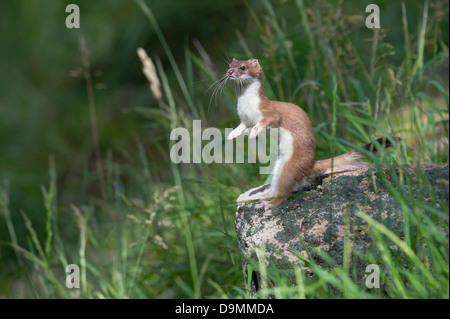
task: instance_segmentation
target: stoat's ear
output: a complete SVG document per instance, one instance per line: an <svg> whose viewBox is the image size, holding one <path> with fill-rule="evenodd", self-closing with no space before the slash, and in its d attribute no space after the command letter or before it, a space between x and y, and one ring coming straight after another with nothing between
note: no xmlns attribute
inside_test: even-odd
<svg viewBox="0 0 450 319"><path fill-rule="evenodd" d="M249 61L253 64L257 64L256 65L260 62L256 59L252 59Z"/></svg>
<svg viewBox="0 0 450 319"><path fill-rule="evenodd" d="M237 60L234 58L233 57L232 62L236 62Z"/></svg>

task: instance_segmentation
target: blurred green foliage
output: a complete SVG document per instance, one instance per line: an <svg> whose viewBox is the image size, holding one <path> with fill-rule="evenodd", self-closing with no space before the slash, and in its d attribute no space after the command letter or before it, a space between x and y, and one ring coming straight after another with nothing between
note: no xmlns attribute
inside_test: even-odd
<svg viewBox="0 0 450 319"><path fill-rule="evenodd" d="M78 231L75 227L71 205L82 206L85 214L93 217L93 230L104 231L100 225L112 226L104 233L107 239L115 232L129 234L120 225L127 214L140 213L163 197L164 190L177 183L176 174L168 161L168 130L149 110L157 110L160 106L150 93L135 50L142 46L167 74L180 122L199 116L208 125L220 128L235 127L238 123L231 86L227 88L223 99L210 105L212 77L222 75L230 58L246 59L250 55L261 60L266 76L266 90L270 98L292 101L302 106L310 116L317 133L319 159L330 155L329 141L333 139L331 124L331 103L338 98L331 94L334 84L341 102L368 104L375 108L382 97L385 101L379 107L398 112L423 86L433 94L439 91L422 83L412 76L404 57L412 52L415 61L424 2L417 0L405 1L411 47L406 46L400 1L375 1L380 6L382 27L374 54L374 32L364 26L365 8L373 0L355 1L251 1L231 0L219 2L196 0L147 1L187 83L190 95L199 114L190 113L166 53L156 32L136 1L113 0L105 1L0 1L0 184L8 193L11 216L20 245L30 245L29 233L19 212L26 212L42 241L46 235L45 208L41 186L50 184L49 163L54 159L56 170L55 206L59 208L57 219L67 242L77 246ZM231 232L235 194L263 180L255 165L240 164L224 170L217 163L205 168L180 167L183 182L190 191L183 200L179 197L175 207L183 212L186 203L192 206L189 217L210 231L203 237L194 236L193 245L206 245L213 252L217 243L224 244L217 231ZM425 71L427 77L440 81L448 94L448 1L430 1L423 61L434 64ZM111 184L106 202L101 198L95 166L86 83L80 72L82 64L79 40L82 35L86 38L93 80L101 152ZM161 267L161 273L148 273L140 282L155 284L175 280L187 296L199 296L184 284L184 246L176 245L183 240L174 235L171 255L157 252L158 259L147 262L156 268ZM354 123L340 114L342 122L335 135L356 143L367 142L366 136L349 132ZM78 3L81 13L81 30L67 29L65 6L70 3ZM215 258L207 250L198 257L206 268L210 261L223 270L230 260ZM13 261L13 249L0 245L2 261ZM0 221L0 241L10 241L7 226ZM389 85L395 86L395 76L404 81L401 92L389 92ZM238 265L225 275L238 281ZM0 264L0 273L9 274L10 268L7 262ZM367 133L378 133L374 126L366 125ZM448 156L439 154L435 161L448 161ZM385 129L391 125L390 119L381 119ZM108 249L97 243L90 243L100 251ZM211 65L205 64L204 51L211 60ZM212 216L224 222L214 226ZM167 286L163 286L154 293L162 293ZM182 216L179 229L185 230ZM195 190L208 188L204 194ZM179 217L169 214L172 221ZM206 65L210 73L201 69ZM310 20L303 20L302 13ZM446 133L448 144L448 121Z"/></svg>
<svg viewBox="0 0 450 319"><path fill-rule="evenodd" d="M40 186L48 181L48 162L50 153L55 156L60 188L60 200L64 202L76 202L85 200L85 192L90 183L83 185L83 172L92 168L93 151L92 147L86 85L83 77L70 77L71 71L75 71L81 67L81 55L79 47L79 36L84 33L90 53L90 61L96 89L95 96L101 148L103 152L110 149L122 159L136 150L136 138L146 145L151 145L154 140L147 123L134 113L126 111L135 106L156 104L150 97L146 80L141 71L142 66L136 54L137 47L144 47L152 57L159 56L163 64L167 65L161 46L151 27L140 9L134 1L112 1L104 2L80 1L17 1L0 3L0 37L1 41L0 64L0 180L9 180L11 207L12 211L25 210L40 229L43 224L42 219L32 217L42 209ZM173 49L177 59L184 60L184 46L196 38L217 56L220 64L229 49L227 42L235 43L231 47L238 50L233 29L223 28L227 23L241 29L247 22L242 18L246 8L241 1L212 2L208 1L152 1L151 5L168 41ZM81 29L66 29L65 22L67 15L64 8L70 3L78 3L81 14ZM1 224L0 240L7 240L6 231ZM165 165L160 158L154 158L154 165ZM20 222L22 217L16 215L15 221Z"/></svg>

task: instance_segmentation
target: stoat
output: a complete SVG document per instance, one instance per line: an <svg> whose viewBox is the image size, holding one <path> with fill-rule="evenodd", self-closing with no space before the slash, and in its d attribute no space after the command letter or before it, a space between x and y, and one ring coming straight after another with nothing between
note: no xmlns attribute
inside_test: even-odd
<svg viewBox="0 0 450 319"><path fill-rule="evenodd" d="M262 69L257 59L243 60L233 59L226 74L228 78L237 83L237 108L241 123L228 136L229 140L236 138L245 132L250 132L249 138L255 138L265 128L279 128L279 140L278 157L275 163L270 183L269 193L261 199L263 201L256 207L274 208L285 200L287 195L291 194L307 177L321 175L332 165L337 166L364 157L364 153L355 150L333 158L319 161L315 161L315 139L311 122L307 114L297 105L290 103L269 100L265 95L263 73Z"/></svg>

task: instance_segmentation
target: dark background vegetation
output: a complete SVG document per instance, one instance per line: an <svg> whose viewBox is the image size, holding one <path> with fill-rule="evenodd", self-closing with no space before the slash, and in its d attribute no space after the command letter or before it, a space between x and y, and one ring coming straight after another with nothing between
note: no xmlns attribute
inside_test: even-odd
<svg viewBox="0 0 450 319"><path fill-rule="evenodd" d="M141 167L144 157L149 168L151 185L162 191L174 184L171 167L167 160L169 150L167 130L151 117L143 115L137 108L159 108L158 104L151 94L135 49L143 47L152 59L161 61L178 104L182 96L170 63L158 37L139 5L134 1L113 0L105 1L20 1L0 2L0 182L9 199L9 209L20 245L30 246L30 239L20 211L27 213L41 241L45 238L45 210L41 185L50 185L49 165L54 159L57 179L56 205L58 212L57 222L62 240L71 250L78 246L78 232L70 205L89 206L97 232L102 230L100 225L114 225L100 237L108 241L116 223L124 221L126 213L124 206L111 211L106 203L118 200L111 190L106 200L100 195L91 130L86 83L79 71L83 63L78 40L83 34L86 40L93 79L101 155L106 167L109 155L122 174L117 188L128 196L142 192ZM195 103L202 103L206 111L207 124L218 128L235 127L239 121L234 110L222 100L209 105L212 90L205 92L213 81L198 69L197 65L185 62L192 55L201 56L193 41L198 41L212 61L212 70L221 75L227 68L227 61L234 57L244 59L248 57L239 36L265 69L269 96L274 99L291 99L297 103L303 101L291 95L298 84L308 80L320 81L332 87L331 74L317 73L314 79L305 74L311 49L307 34L299 21L300 15L294 1L269 1L285 37L273 33L275 50L262 38L271 18L270 9L264 2L233 0L222 1L170 0L146 2L151 9L183 75L189 77L188 65L194 66L189 88ZM383 66L403 64L405 54L404 34L400 1L321 1L313 6L328 8L328 12L341 11L344 20L355 15L365 17L366 4L375 3L380 5L383 42L391 45L379 48L379 55L383 57ZM233 188L233 194L224 195L227 203L221 203L220 187L206 200L196 202L194 196L191 203L199 207L228 205L222 212L226 217L227 231L232 233L235 195L264 180L256 174L257 165L241 165L231 176L213 175L198 175L198 180L190 183L200 183L204 188L219 187L223 177L224 187ZM425 48L425 59L431 59L448 46L448 1L430 1L429 16L430 33L438 38L436 47L428 44ZM0 249L0 295L11 296L12 278L22 278L24 268L17 267L15 255L10 247L2 245ZM347 33L358 51L362 62L369 67L372 43L367 41L374 31L365 28L362 21ZM415 43L425 1L406 2L409 32L416 35L410 40ZM67 29L65 6L70 3L78 3L81 13L81 29ZM278 60L275 55L287 42L291 46L298 78L294 78L283 53ZM432 71L448 91L448 56ZM233 284L240 283L239 260L233 265L226 259L216 261L220 270L233 269ZM223 230L223 225L213 225L220 217L204 221L201 208L195 212L193 222L205 223L202 227ZM375 100L374 88L363 81L361 73L352 69L359 77L359 87L369 100ZM321 113L308 106L314 127L322 123ZM8 242L10 238L6 224L0 221L0 242ZM325 140L318 135L318 156L328 156ZM150 273L146 279L167 286L168 276L154 279ZM350 59L340 65L345 78L346 69L355 67ZM347 97L351 102L357 100L358 92L349 90ZM172 278L183 277L183 270L178 268ZM153 296L144 291L143 296L155 297L165 289L160 289ZM324 16L323 27L334 19ZM187 259L180 258L173 263L188 263ZM305 1L305 7L312 6L315 1ZM216 171L222 170L220 165L214 165ZM341 55L347 54L343 45ZM320 33L320 25L313 30ZM380 70L374 70L374 79ZM150 203L153 197L145 195ZM442 155L440 161L449 160ZM219 232L208 239L220 236ZM336 42L336 53L340 44Z"/></svg>

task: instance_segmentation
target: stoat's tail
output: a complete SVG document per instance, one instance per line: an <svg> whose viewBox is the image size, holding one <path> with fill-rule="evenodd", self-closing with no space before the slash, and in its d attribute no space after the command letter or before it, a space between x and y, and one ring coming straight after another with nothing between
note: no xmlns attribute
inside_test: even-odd
<svg viewBox="0 0 450 319"><path fill-rule="evenodd" d="M357 150L353 150L349 152L329 159L316 161L313 170L315 175L322 175L333 166L334 168L338 168L340 166L357 160L363 158L367 156L367 154L361 151ZM380 138L376 141L386 148L393 146L392 144L388 139ZM373 143L368 143L361 148L371 152L376 153L376 149ZM400 141L400 138L394 137L397 142Z"/></svg>

